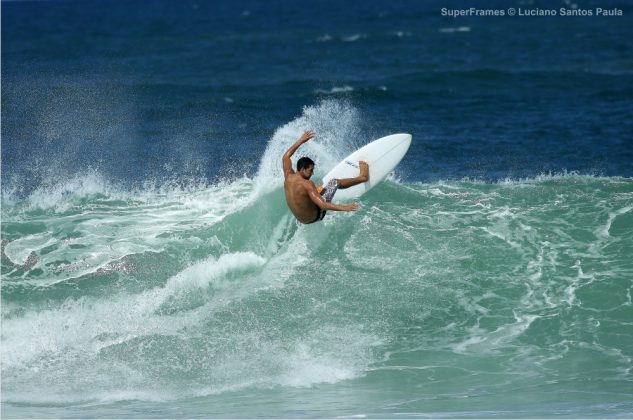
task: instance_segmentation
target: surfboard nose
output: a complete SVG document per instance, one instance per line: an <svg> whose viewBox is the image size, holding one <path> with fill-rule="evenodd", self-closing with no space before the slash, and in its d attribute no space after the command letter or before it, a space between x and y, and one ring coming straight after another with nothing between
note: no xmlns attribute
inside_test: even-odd
<svg viewBox="0 0 633 420"><path fill-rule="evenodd" d="M359 167L357 163L362 160L369 164L370 172L370 178L369 182L353 186L346 189L339 189L336 194L336 199L344 199L360 197L363 194L379 183L395 168L402 159L408 150L412 139L412 135L406 133L390 135L373 141L357 150L347 157L323 177L323 184L327 184L331 179L338 178L352 178L357 176Z"/></svg>
<svg viewBox="0 0 633 420"><path fill-rule="evenodd" d="M398 134L393 134L378 140L387 139L389 140L387 141L396 140L400 142L409 142L409 144L412 140L412 135L407 133L396 133Z"/></svg>

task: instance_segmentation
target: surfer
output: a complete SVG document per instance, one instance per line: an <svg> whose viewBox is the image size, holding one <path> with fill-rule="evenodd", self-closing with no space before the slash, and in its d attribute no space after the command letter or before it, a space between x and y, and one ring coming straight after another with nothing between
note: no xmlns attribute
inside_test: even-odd
<svg viewBox="0 0 633 420"><path fill-rule="evenodd" d="M283 156L282 161L285 180L284 185L285 195L288 206L294 215L301 223L308 224L323 220L327 210L344 211L355 211L360 207L356 202L344 205L332 204L331 201L338 188L344 189L368 181L369 177L369 168L367 162L359 161L360 173L356 178L333 179L325 186L316 187L310 178L313 174L315 163L308 157L301 157L297 163L297 172L292 169L291 157L301 145L313 138L316 134L307 130L286 152Z"/></svg>

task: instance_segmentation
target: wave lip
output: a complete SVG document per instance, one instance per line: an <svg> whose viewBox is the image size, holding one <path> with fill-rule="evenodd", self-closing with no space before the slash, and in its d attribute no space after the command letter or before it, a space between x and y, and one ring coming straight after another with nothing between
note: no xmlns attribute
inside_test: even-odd
<svg viewBox="0 0 633 420"><path fill-rule="evenodd" d="M163 289L164 296L170 296L178 293L189 292L207 287L212 284L216 287L220 285L214 280L225 278L228 273L239 271L245 271L260 267L266 263L265 259L251 252L237 252L235 253L225 254L216 259L212 257L206 260L190 266L175 276L169 279Z"/></svg>

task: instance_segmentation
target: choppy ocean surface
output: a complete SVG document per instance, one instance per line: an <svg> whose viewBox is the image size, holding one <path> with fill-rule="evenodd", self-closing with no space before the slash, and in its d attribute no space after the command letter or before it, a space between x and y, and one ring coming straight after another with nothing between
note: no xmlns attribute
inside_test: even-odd
<svg viewBox="0 0 633 420"><path fill-rule="evenodd" d="M623 2L490 2L485 7L566 8L620 8L623 17L525 18L441 17L441 7L472 7L472 3L408 2L171 2L2 2L2 276L1 417L293 417L620 417L633 417L633 62L633 5ZM413 134L412 148L394 174L362 198L356 213L329 213L322 224L298 225L284 203L280 156L308 128L318 135L295 155L310 155L317 163L317 180L349 152L375 138L400 131Z"/></svg>

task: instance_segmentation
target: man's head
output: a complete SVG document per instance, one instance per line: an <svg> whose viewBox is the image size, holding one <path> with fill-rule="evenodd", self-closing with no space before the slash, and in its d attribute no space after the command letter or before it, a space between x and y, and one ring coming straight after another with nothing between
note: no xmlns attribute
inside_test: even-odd
<svg viewBox="0 0 633 420"><path fill-rule="evenodd" d="M304 179L308 179L313 175L315 163L308 157L303 157L298 160L297 165L297 171Z"/></svg>

